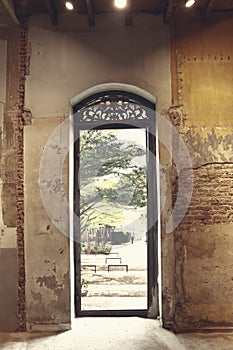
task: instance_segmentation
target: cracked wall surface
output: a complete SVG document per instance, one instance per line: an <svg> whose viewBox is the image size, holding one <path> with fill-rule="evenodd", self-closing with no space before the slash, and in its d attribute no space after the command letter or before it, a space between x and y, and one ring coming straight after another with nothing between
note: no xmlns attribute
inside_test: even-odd
<svg viewBox="0 0 233 350"><path fill-rule="evenodd" d="M232 214L233 204L232 181L233 168L232 147L232 102L233 50L231 34L232 18L227 14L212 14L206 23L201 23L196 13L186 16L178 15L171 27L171 55L173 104L171 108L171 86L168 26L162 23L161 17L138 15L132 28L125 28L120 16L114 19L110 15L101 17L98 28L87 28L84 17L78 24L75 17L60 16L61 24L56 28L50 24L48 16L33 16L29 22L29 39L26 26L21 32L16 28L3 28L0 35L0 155L0 189L1 197L0 220L1 229L0 238L0 330L24 330L26 321L28 330L61 329L70 328L70 255L68 238L54 226L42 202L39 185L40 160L47 142L56 128L69 116L69 98L97 84L112 82L133 84L157 96L157 110L170 120L184 140L192 160L194 186L191 203L185 217L177 229L170 235L164 233L167 220L171 212L171 202L175 203L177 192L177 171L171 167L171 156L164 146L160 144L161 171L167 178L167 198L161 219L162 227L162 265L163 321L165 327L180 330L203 328L226 328L233 325L233 284L231 255L233 219ZM170 130L164 130L173 148L173 153L182 157L175 141L171 137ZM68 168L65 162L63 172L63 183L66 194L68 185ZM184 170L180 175L186 194L190 190L186 184L187 174ZM53 205L61 211L61 203L54 201ZM63 223L64 227L69 228L68 220ZM61 134L57 144L62 145Z"/></svg>
<svg viewBox="0 0 233 350"><path fill-rule="evenodd" d="M55 129L65 118L53 118L51 119L36 119L32 120L32 124L25 127L25 149L24 153L25 161L25 237L26 284L26 305L27 329L30 331L47 329L45 327L54 326L53 329L70 328L70 310L71 304L70 300L69 243L68 237L60 232L53 224L44 207L41 197L39 183L39 172L42 153L47 142L52 133ZM66 183L62 184L67 187L67 166L64 175ZM59 208L60 203L52 202L51 205ZM68 221L63 224L69 229L69 223ZM60 142L58 139L58 146Z"/></svg>
<svg viewBox="0 0 233 350"><path fill-rule="evenodd" d="M67 238L55 228L48 216L41 200L39 189L39 172L41 155L46 143L54 130L68 115L70 98L91 87L102 83L117 82L135 85L153 94L157 98L159 110L168 109L171 104L169 41L169 28L164 24L161 17L139 15L135 21L134 25L129 31L124 25L124 20L122 16L99 16L98 25L94 28L87 27L85 18L81 16L78 23L75 15L61 15L59 28L53 27L50 22L48 16L31 16L29 23L29 41L31 45L31 57L30 74L27 78L26 85L26 107L32 112L32 124L25 127L25 218L26 260L26 301L27 329L32 330L53 325L59 329L59 325L70 324L70 313L69 246ZM65 171L65 183L68 179L68 172ZM51 184L47 181L48 191Z"/></svg>
<svg viewBox="0 0 233 350"><path fill-rule="evenodd" d="M173 30L176 34L173 43L172 71L173 83L173 102L181 112L171 116L171 120L181 135L187 146L192 161L194 186L190 206L182 222L174 233L175 255L175 306L174 329L179 330L206 328L224 328L231 327L233 323L233 302L232 261L231 262L233 238L231 233L233 226L232 218L233 200L232 184L233 176L232 149L232 122L233 100L232 96L233 76L233 44L230 32L233 25L233 18L226 14L210 16L205 24L198 21L196 14L183 17L178 15L173 24ZM173 197L175 202L177 188L177 180L174 176ZM181 175L184 186L189 173L184 171ZM173 152L179 152L174 143ZM190 191L187 187L184 192Z"/></svg>

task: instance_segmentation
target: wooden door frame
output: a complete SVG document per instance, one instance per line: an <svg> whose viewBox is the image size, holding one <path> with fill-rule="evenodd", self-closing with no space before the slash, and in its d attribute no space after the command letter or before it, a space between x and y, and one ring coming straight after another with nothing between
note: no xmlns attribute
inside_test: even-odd
<svg viewBox="0 0 233 350"><path fill-rule="evenodd" d="M157 194L156 165L154 161L156 154L156 149L155 130L156 126L155 111L155 103L152 102L137 94L125 90L112 90L110 89L101 91L96 94L92 94L82 99L77 103L72 106L72 110L74 126L74 214L79 217L80 211L80 187L75 185L79 183L78 179L79 175L79 155L80 151L79 142L79 138L80 130L84 130L92 128L101 129L115 129L142 128L146 128L147 146L147 185L148 189L147 208L147 228L147 259L147 295L148 301L147 309L129 310L81 310L81 247L79 241L80 221L77 228L77 222L74 231L74 251L75 295L75 317L86 316L136 316L147 317L149 308L154 302L154 291L157 291L157 304L158 302L158 284L157 280L158 272L158 233L156 215L157 217ZM96 127L95 123L91 124L90 122L81 124L76 118L77 111L85 106L87 103L107 94L111 96L117 93L127 98L134 98L138 104L146 104L151 107L154 113L153 119L145 120L121 122L107 122L100 126Z"/></svg>

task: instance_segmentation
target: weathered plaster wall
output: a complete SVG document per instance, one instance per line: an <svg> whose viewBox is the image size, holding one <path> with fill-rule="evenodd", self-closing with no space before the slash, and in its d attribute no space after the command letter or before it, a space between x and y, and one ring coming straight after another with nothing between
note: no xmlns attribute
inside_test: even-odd
<svg viewBox="0 0 233 350"><path fill-rule="evenodd" d="M146 15L141 15L135 18L133 27L124 27L124 16L118 15L98 16L96 27L92 28L88 27L86 21L86 16L81 17L78 22L75 14L63 16L59 18L60 25L55 29L51 27L49 20L46 16L38 16L30 19L30 39L32 46L31 74L27 80L26 105L33 108L33 118L51 117L67 113L67 102L69 98L88 88L101 83L114 82L127 83L141 87L158 97L158 109L169 108L171 99L170 84L169 47L168 43L169 39L168 28L163 22L162 17L158 17Z"/></svg>
<svg viewBox="0 0 233 350"><path fill-rule="evenodd" d="M30 18L29 33L29 40L32 49L31 56L30 74L26 83L26 107L32 111L32 125L28 125L25 130L25 204L26 274L26 289L27 319L28 329L37 329L43 325L58 326L69 322L70 310L69 300L68 296L70 291L69 270L69 249L66 238L54 228L46 214L41 202L38 185L39 175L39 164L41 153L49 136L57 125L57 121L67 117L69 110L69 98L97 84L117 82L135 85L155 95L157 99L159 111L167 110L171 104L169 39L168 26L164 25L162 17L144 15L136 16L132 27L124 27L124 15L114 15L96 16L96 27L89 29L85 15L78 20L75 14L60 16L58 26L53 28L47 16L34 16ZM47 225L51 226L51 232L46 232ZM62 254L58 253L62 248Z"/></svg>
<svg viewBox="0 0 233 350"><path fill-rule="evenodd" d="M87 28L86 17L77 24L76 17L68 16L61 17L59 27L52 27L47 16L36 16L30 19L29 40L32 49L30 66L29 58L30 52L25 33L21 34L21 47L19 43L19 32L15 29L1 31L0 79L5 83L0 85L1 151L1 187L2 208L0 212L1 235L0 244L0 258L4 262L0 270L1 283L0 294L1 311L0 327L7 330L23 329L24 319L24 300L23 201L22 123L28 124L25 128L25 205L26 313L28 329L59 329L70 326L70 309L69 243L67 238L53 226L42 203L39 191L39 172L41 155L47 141L54 130L68 115L69 98L88 88L101 83L114 82L133 84L150 92L157 97L159 112L165 114L171 104L170 83L169 40L168 29L159 17L141 15L135 18L133 27L125 28L122 16L99 16L96 28ZM163 234L170 209L168 199L162 219L163 289L163 315L164 325L178 330L211 327L227 327L233 324L231 247L233 242L230 233L233 227L232 208L232 97L230 92L232 85L232 42L231 37L232 19L226 14L211 15L207 23L201 23L198 15L178 16L172 26L172 79L174 108L167 115L182 136L189 150L193 166L194 189L191 204L183 221L173 234ZM168 178L177 175L170 168L170 156L167 150L161 146L160 153L164 172ZM26 84L26 106L29 110L24 112L24 84L25 74L29 74ZM68 180L68 169L64 168L65 187ZM5 261L14 261L9 268L5 269ZM173 186L174 202L176 195L176 180ZM17 228L18 252L16 248L16 218ZM173 150L174 154L179 152L174 143ZM185 171L182 175L185 186ZM168 197L171 186L168 182ZM22 56L22 63L16 60ZM23 111L23 119L18 118ZM30 109L33 117L30 121Z"/></svg>
<svg viewBox="0 0 233 350"><path fill-rule="evenodd" d="M17 292L18 285L17 254L16 219L17 218L16 207L16 188L17 184L16 173L17 163L16 137L17 131L15 125L15 119L17 115L18 96L17 92L18 70L18 49L19 41L18 30L10 27L0 27L0 195L1 199L0 204L0 295L0 331L14 331L18 328L17 311L17 303L18 299Z"/></svg>
<svg viewBox="0 0 233 350"><path fill-rule="evenodd" d="M172 60L173 102L180 111L172 121L186 142L192 160L194 185L191 204L182 223L176 230L174 234L175 242L175 326L177 330L198 328L229 327L233 325L233 302L232 253L233 237L231 233L233 228L233 222L232 211L233 207L232 176L233 165L232 152L232 124L233 99L232 95L233 77L233 47L232 34L233 18L227 14L210 14L207 22L200 22L198 14L191 15L178 14L172 26L173 37L172 46ZM184 184L188 173L183 172L182 176ZM174 145L174 152L178 152Z"/></svg>
<svg viewBox="0 0 233 350"><path fill-rule="evenodd" d="M47 142L51 134L54 130L64 119L58 117L50 119L36 119L32 121L32 125L25 127L25 149L24 153L25 159L25 234L26 232L25 240L26 282L26 304L27 330L42 330L44 325L44 330L59 329L69 328L70 320L70 288L69 259L69 241L66 235L62 234L52 223L42 202L39 184L39 172L42 153ZM58 215L60 203L52 200L51 206L58 208ZM67 184L67 174L68 170L66 166L65 172ZM64 225L69 228L68 220ZM57 140L58 147L62 142Z"/></svg>

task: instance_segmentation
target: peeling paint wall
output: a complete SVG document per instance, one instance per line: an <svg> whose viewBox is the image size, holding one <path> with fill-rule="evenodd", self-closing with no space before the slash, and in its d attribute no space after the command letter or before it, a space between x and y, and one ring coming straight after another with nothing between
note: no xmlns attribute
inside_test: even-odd
<svg viewBox="0 0 233 350"><path fill-rule="evenodd" d="M232 154L232 124L233 99L232 94L233 78L233 43L231 34L233 23L232 15L226 14L210 14L207 22L200 22L198 15L194 14L178 14L172 26L173 35L172 48L172 64L173 102L182 112L172 121L183 138L188 148L193 166L193 175L194 185L191 203L184 219L174 233L175 245L175 329L180 330L187 329L233 327L233 307L232 252L233 238L231 233L233 228L232 215L233 203L232 180L233 169ZM177 188L174 180L173 194L175 200ZM188 174L183 172L182 176L184 184ZM179 152L174 145L173 152Z"/></svg>
<svg viewBox="0 0 233 350"><path fill-rule="evenodd" d="M157 97L157 110L171 121L187 145L192 162L194 186L191 203L184 219L173 234L165 234L166 223L171 211L171 202L175 203L177 192L177 172L171 165L171 156L164 146L160 144L161 172L167 179L167 198L161 220L162 225L163 317L164 326L178 330L202 328L226 328L233 325L232 251L233 205L232 180L233 169L232 148L232 124L233 46L231 34L233 23L231 14L211 14L204 24L195 12L177 14L171 26L171 56L172 82L170 74L170 59L168 26L163 24L160 16L136 15L133 27L125 27L123 15L96 16L97 24L95 28L89 28L84 17L77 23L76 15L60 15L58 27L51 26L48 15L31 16L28 42L26 26L20 35L18 28L2 28L0 36L0 191L1 195L0 216L0 330L24 330L26 312L27 330L58 330L70 327L70 292L69 239L53 225L42 202L39 185L40 162L45 145L57 126L67 119L69 110L69 98L97 84L115 82L131 84L146 90ZM173 153L182 156L169 130L163 130L173 148ZM68 166L65 162L63 172L63 182L57 185L64 186L67 195L68 179ZM61 201L51 202L61 215L62 210ZM180 175L185 188L187 174L184 170ZM26 280L24 275L24 225L25 229L25 252ZM26 284L26 310L24 310L24 296L25 280ZM61 134L57 141L58 149L63 142ZM61 223L69 230L68 220ZM173 107L171 107L171 82ZM48 166L52 168L52 159ZM26 92L24 85L26 76ZM24 91L26 95L24 106Z"/></svg>
<svg viewBox="0 0 233 350"><path fill-rule="evenodd" d="M26 82L26 107L32 112L32 124L25 127L25 221L26 259L26 302L27 328L32 330L50 326L59 327L70 322L70 307L69 246L67 238L53 226L42 204L38 186L40 161L42 152L48 139L58 124L69 114L69 99L86 89L102 83L115 82L131 84L146 90L156 96L158 104L158 111L167 110L171 104L169 37L169 27L163 24L162 17L146 15L140 15L135 18L133 27L124 27L124 15L103 15L96 16L96 28L88 28L85 16L80 16L78 22L76 15L63 15L59 17L59 24L56 28L51 25L48 16L39 15L30 17L29 32L29 41L31 45L31 57L30 74ZM65 170L65 184L68 180L68 172Z"/></svg>
<svg viewBox="0 0 233 350"><path fill-rule="evenodd" d="M52 28L48 16L33 16L30 20L30 40L32 47L31 73L29 79L27 79L26 106L33 109L33 118L44 118L62 115L67 113L68 99L77 94L97 84L117 82L126 83L138 86L158 97L158 110L170 108L171 100L170 81L169 28L163 24L162 17L150 15L141 15L136 17L132 27L124 27L124 15L103 15L97 16L96 28L87 27L86 16L80 16L78 22L75 14L60 15L58 28Z"/></svg>
<svg viewBox="0 0 233 350"><path fill-rule="evenodd" d="M55 329L70 328L70 284L69 261L69 239L54 226L46 211L41 198L39 183L39 172L42 153L49 138L54 130L63 120L63 118L53 118L51 119L41 119L33 120L31 125L25 127L25 212L25 230L26 234L25 238L26 284L26 304L27 326L27 330L37 330L48 329L53 325ZM59 203L52 201L51 206L59 208ZM63 224L69 229L69 223L68 221ZM66 169L66 185L64 184L67 188L67 166ZM58 139L58 144L62 143Z"/></svg>

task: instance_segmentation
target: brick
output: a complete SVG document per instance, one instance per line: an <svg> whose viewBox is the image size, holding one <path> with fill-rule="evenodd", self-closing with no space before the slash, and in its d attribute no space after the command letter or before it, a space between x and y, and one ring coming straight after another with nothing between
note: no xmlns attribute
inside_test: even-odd
<svg viewBox="0 0 233 350"><path fill-rule="evenodd" d="M233 192L231 189L232 184L233 164L226 164L210 164L193 170L194 179L194 183L191 203L181 224L180 229L187 230L190 224L194 227L200 225L200 221L204 224L223 224L233 222L233 217L232 213L233 205ZM174 184L173 199L176 199L178 184ZM180 175L185 178L186 174L185 171ZM181 202L181 210L184 204Z"/></svg>

